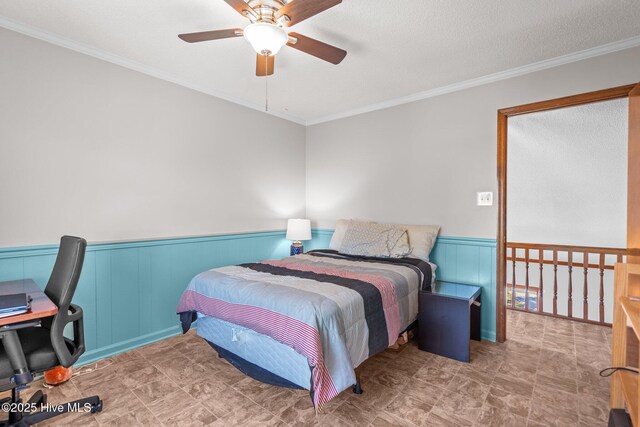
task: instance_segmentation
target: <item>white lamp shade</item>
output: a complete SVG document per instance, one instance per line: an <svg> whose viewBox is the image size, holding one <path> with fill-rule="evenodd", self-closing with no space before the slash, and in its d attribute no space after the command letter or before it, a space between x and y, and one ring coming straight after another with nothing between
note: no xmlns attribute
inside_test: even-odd
<svg viewBox="0 0 640 427"><path fill-rule="evenodd" d="M288 40L288 35L283 29L275 25L267 23L255 23L247 26L243 32L245 37L251 44L254 50L259 54L263 54L267 52L271 55L276 55Z"/></svg>
<svg viewBox="0 0 640 427"><path fill-rule="evenodd" d="M289 219L287 227L286 239L294 241L311 240L311 224L310 220L306 219Z"/></svg>

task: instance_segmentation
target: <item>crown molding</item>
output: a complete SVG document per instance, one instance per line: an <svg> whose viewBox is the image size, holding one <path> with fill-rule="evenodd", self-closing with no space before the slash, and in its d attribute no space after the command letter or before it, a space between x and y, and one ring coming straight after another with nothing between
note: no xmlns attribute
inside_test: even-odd
<svg viewBox="0 0 640 427"><path fill-rule="evenodd" d="M157 69L123 57L107 52L47 31L18 22L4 16L0 16L0 27L19 33L68 49L151 76L181 86L233 103L270 115L305 126L307 122L303 119L293 115L281 112L273 111L264 112L264 106L258 105L243 99L224 93L210 90L188 82Z"/></svg>
<svg viewBox="0 0 640 427"><path fill-rule="evenodd" d="M396 98L338 113L312 119L306 121L307 126L323 123L405 104L454 92L520 76L555 67L623 50L640 46L640 36L614 42L542 61L480 77L412 94L407 96Z"/></svg>
<svg viewBox="0 0 640 427"><path fill-rule="evenodd" d="M267 114L305 126L310 126L401 105L495 82L611 53L640 46L640 36L618 41L519 67L464 81L360 107L342 112L306 120L297 116L282 112L273 111L265 112L262 106L237 97L198 86L162 71L137 62L47 31L18 22L6 17L0 16L0 27L16 32L93 57L166 81L233 103Z"/></svg>

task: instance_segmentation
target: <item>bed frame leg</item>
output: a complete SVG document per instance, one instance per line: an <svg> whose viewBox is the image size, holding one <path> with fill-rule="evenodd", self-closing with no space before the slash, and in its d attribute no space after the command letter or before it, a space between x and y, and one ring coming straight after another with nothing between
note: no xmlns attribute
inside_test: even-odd
<svg viewBox="0 0 640 427"><path fill-rule="evenodd" d="M356 394L362 394L363 392L363 391L359 382L357 382L353 387L353 392Z"/></svg>
<svg viewBox="0 0 640 427"><path fill-rule="evenodd" d="M360 376L360 369L355 368L356 379L356 383L353 387L353 392L356 394L362 394L363 392L361 385Z"/></svg>

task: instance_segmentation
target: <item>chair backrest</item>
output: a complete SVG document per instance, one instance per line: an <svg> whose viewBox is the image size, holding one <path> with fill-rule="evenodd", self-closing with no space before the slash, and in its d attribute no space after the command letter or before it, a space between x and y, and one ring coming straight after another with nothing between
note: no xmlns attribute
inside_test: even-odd
<svg viewBox="0 0 640 427"><path fill-rule="evenodd" d="M42 320L42 327L49 329L51 342L60 364L66 368L76 362L85 349L84 342L84 333L81 307L71 304L82 270L87 243L85 239L69 236L62 236L59 250L53 270L44 292L58 307L58 313L51 317ZM73 321L73 348L69 348L69 342L64 335L64 328Z"/></svg>
<svg viewBox="0 0 640 427"><path fill-rule="evenodd" d="M82 270L87 243L85 239L71 236L62 236L59 250L53 270L45 289L45 294L58 306L59 312L66 313L68 309L76 289L80 276Z"/></svg>

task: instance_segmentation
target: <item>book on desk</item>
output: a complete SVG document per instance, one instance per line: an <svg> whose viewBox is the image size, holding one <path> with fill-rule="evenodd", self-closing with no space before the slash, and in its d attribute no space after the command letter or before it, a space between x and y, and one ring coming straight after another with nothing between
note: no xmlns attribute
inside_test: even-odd
<svg viewBox="0 0 640 427"><path fill-rule="evenodd" d="M14 294L4 295L0 296L0 318L2 318L26 313L30 307L30 300L29 296L25 293L18 293Z"/></svg>

